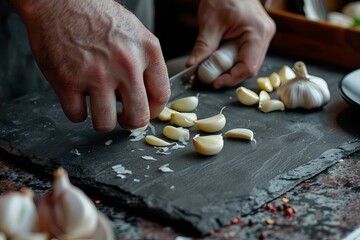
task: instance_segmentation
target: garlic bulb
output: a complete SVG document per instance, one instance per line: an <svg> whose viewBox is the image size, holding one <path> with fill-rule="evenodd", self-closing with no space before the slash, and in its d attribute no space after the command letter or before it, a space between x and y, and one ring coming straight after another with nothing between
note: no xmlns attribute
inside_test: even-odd
<svg viewBox="0 0 360 240"><path fill-rule="evenodd" d="M202 83L206 85L210 85L214 80L224 73L231 69L236 62L237 58L237 53L238 47L235 41L230 41L223 45L211 55L208 59L201 63L198 69L197 75L199 79Z"/></svg>
<svg viewBox="0 0 360 240"><path fill-rule="evenodd" d="M311 109L320 107L327 103L330 99L330 94L327 83L324 79L314 76L308 75L307 71L306 66L303 62L299 61L294 64L294 68L296 77L283 83L278 90L279 97L284 104L286 108L290 109L299 108Z"/></svg>
<svg viewBox="0 0 360 240"><path fill-rule="evenodd" d="M67 172L62 168L55 171L52 191L47 193L43 199L39 203L38 211L39 213L39 224L41 230L48 233L51 237L55 237L61 239L90 239L94 234L98 224L98 212L93 202L78 188L71 184Z"/></svg>
<svg viewBox="0 0 360 240"><path fill-rule="evenodd" d="M23 234L32 232L37 230L38 216L36 207L33 201L33 191L27 188L23 188L18 192L11 192L4 195L0 198L0 232L2 232L9 237L14 237Z"/></svg>

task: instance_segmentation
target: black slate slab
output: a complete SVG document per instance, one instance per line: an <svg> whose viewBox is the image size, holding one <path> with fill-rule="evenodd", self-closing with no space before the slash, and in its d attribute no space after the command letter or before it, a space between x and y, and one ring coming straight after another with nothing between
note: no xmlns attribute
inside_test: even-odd
<svg viewBox="0 0 360 240"><path fill-rule="evenodd" d="M223 132L232 128L243 127L254 131L256 141L250 142L225 138L225 146L220 154L210 157L204 157L196 154L190 141L184 148L168 150L169 155L157 154L157 149L146 144L143 140L133 141L128 132L119 127L115 131L105 134L97 133L92 129L90 116L85 123L75 124L68 121L62 111L55 95L51 92L32 94L16 100L1 110L0 117L0 145L3 154L13 156L13 160L47 174L51 174L56 167L62 166L68 171L73 182L98 193L117 204L121 204L179 228L201 234L218 229L237 216L250 213L265 203L289 190L305 179L312 177L335 163L340 159L360 149L360 138L359 113L350 107L340 98L337 87L340 80L346 73L334 68L308 64L309 74L321 76L327 80L332 96L331 100L324 108L314 111L291 110L282 112L262 113L255 107L243 107L237 100L234 89L215 91L208 89L188 88L180 82L172 83L172 99L199 93L199 106L195 111L200 119L217 114L225 106L223 113L227 118L227 124ZM258 76L269 76L272 72L277 71L285 64L292 66L294 62L280 57L268 56ZM132 172L123 179L117 176L111 167L120 164ZM152 120L157 135L161 137L162 128L169 123ZM242 85L258 91L255 80L248 80ZM165 174L157 169L167 163L174 172ZM194 126L191 130L191 137L200 132ZM157 160L144 160L142 156L151 156Z"/></svg>

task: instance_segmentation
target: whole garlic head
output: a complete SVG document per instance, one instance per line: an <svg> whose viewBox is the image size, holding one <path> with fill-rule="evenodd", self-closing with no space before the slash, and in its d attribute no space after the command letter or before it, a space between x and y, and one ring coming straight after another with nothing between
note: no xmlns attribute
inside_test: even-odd
<svg viewBox="0 0 360 240"><path fill-rule="evenodd" d="M326 104L330 99L330 93L327 84L325 80L319 77L308 75L306 65L301 61L299 61L294 64L294 69L296 77L283 83L278 90L278 94L281 101L285 104L286 108L291 109L300 108L311 109L318 108Z"/></svg>
<svg viewBox="0 0 360 240"><path fill-rule="evenodd" d="M237 58L237 53L238 47L235 41L230 41L223 45L211 55L208 59L201 63L198 69L197 75L199 79L202 83L206 85L210 85L214 80L224 73L231 69L236 62Z"/></svg>

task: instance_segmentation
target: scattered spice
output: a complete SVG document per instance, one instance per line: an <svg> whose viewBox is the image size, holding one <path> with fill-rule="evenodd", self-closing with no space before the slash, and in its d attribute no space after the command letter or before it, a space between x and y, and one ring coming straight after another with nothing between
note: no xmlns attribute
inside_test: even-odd
<svg viewBox="0 0 360 240"><path fill-rule="evenodd" d="M285 209L285 214L290 217L293 216L294 212L295 213L292 207L289 207Z"/></svg>
<svg viewBox="0 0 360 240"><path fill-rule="evenodd" d="M284 203L288 203L289 201L289 199L285 197L284 197L280 200Z"/></svg>
<svg viewBox="0 0 360 240"><path fill-rule="evenodd" d="M240 217L238 217L234 218L232 221L231 219L231 224L236 224L240 223L241 219Z"/></svg>

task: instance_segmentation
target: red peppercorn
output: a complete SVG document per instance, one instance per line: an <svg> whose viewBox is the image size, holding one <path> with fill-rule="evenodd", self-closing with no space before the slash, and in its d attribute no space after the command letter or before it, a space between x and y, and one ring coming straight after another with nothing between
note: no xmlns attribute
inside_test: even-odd
<svg viewBox="0 0 360 240"><path fill-rule="evenodd" d="M293 208L289 207L287 209L286 207L285 214L290 217L294 214L294 212Z"/></svg>

